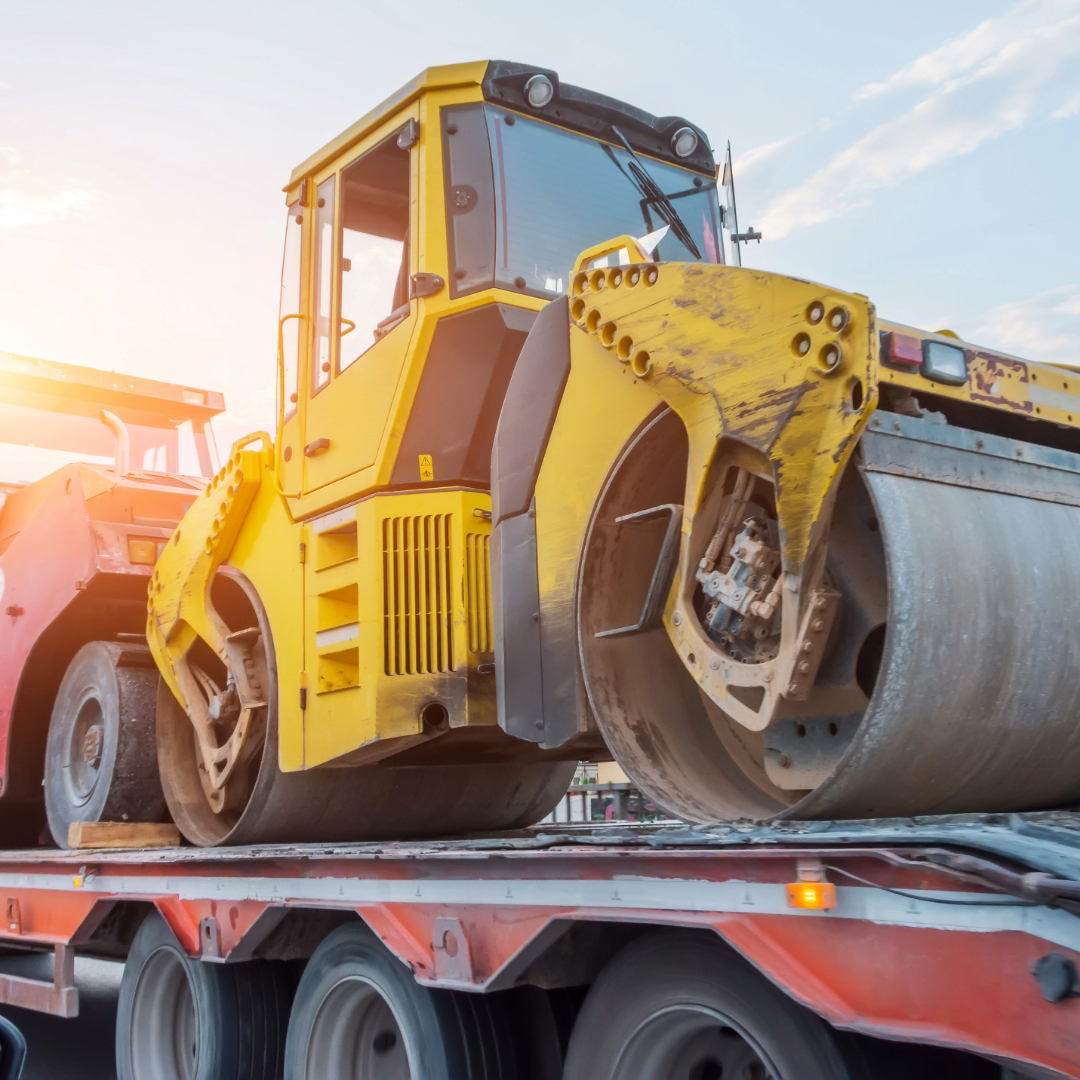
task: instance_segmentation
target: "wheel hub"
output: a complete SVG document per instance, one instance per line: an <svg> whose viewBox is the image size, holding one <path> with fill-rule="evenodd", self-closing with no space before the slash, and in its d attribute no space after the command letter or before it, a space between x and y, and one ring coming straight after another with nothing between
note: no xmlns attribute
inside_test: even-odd
<svg viewBox="0 0 1080 1080"><path fill-rule="evenodd" d="M103 729L98 725L93 725L87 731L83 741L83 759L92 769L97 769L100 764L103 742Z"/></svg>
<svg viewBox="0 0 1080 1080"><path fill-rule="evenodd" d="M774 1080L775 1075L761 1050L746 1033L715 1011L701 1006L685 1005L662 1010L648 1017L627 1040L611 1075L613 1080L634 1080L641 1076L661 1076L677 1080Z"/></svg>
<svg viewBox="0 0 1080 1080"><path fill-rule="evenodd" d="M104 724L101 702L94 696L88 696L79 707L70 731L63 767L64 781L71 805L82 806L91 798L97 784L104 747Z"/></svg>
<svg viewBox="0 0 1080 1080"><path fill-rule="evenodd" d="M311 1029L306 1076L312 1080L333 1077L343 1080L411 1080L412 1074L407 1051L398 1023L387 1001L370 982L356 977L344 979L333 987L322 1001Z"/></svg>

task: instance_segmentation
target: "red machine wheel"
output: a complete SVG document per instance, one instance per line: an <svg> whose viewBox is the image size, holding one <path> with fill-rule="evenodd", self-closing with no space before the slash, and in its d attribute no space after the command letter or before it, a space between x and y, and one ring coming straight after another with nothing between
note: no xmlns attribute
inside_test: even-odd
<svg viewBox="0 0 1080 1080"><path fill-rule="evenodd" d="M69 826L76 822L116 821L149 822L167 821L168 817L157 769L154 716L158 676L145 646L98 641L83 646L70 663L58 691L49 726L45 761L44 790L49 827L58 846L67 847Z"/></svg>

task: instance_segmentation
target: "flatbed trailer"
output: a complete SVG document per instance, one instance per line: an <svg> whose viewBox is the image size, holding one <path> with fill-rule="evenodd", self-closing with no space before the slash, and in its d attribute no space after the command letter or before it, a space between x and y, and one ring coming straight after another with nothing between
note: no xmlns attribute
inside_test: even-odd
<svg viewBox="0 0 1080 1080"><path fill-rule="evenodd" d="M29 850L0 852L3 946L56 951L54 983L0 976L0 1001L63 1016L77 1015L74 955L125 958L139 925L156 909L188 962L224 970L253 961L282 961L297 972L330 932L348 921L362 922L427 987L490 996L524 986L583 994L628 943L659 928L716 935L768 981L839 1031L872 1037L903 1056L905 1043L966 1053L920 1049L925 1076L1080 1077L1080 813L1051 813L850 822L740 823L704 828L674 824L546 825L510 834L442 841L89 851ZM279 1060L246 1074L280 1076Z"/></svg>

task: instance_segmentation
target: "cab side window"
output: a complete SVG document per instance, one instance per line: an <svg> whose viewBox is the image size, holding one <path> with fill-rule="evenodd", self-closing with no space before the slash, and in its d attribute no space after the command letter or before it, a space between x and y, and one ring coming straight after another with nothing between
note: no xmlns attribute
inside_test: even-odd
<svg viewBox="0 0 1080 1080"><path fill-rule="evenodd" d="M301 266L303 207L298 201L288 211L279 303L279 321L290 315L298 315L301 310ZM298 383L298 368L301 322L296 317L280 323L282 351L281 361L284 365L284 386L285 392L284 413L287 420L297 409Z"/></svg>
<svg viewBox="0 0 1080 1080"><path fill-rule="evenodd" d="M344 370L409 314L409 242L410 152L398 146L396 135L390 137L342 171L341 255L339 262L341 309L338 371Z"/></svg>

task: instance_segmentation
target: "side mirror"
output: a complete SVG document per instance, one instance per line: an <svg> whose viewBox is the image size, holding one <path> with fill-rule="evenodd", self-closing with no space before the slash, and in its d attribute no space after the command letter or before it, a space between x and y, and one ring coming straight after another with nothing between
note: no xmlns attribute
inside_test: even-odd
<svg viewBox="0 0 1080 1080"><path fill-rule="evenodd" d="M22 1074L27 1051L26 1041L18 1027L6 1017L0 1016L0 1080L18 1080Z"/></svg>

